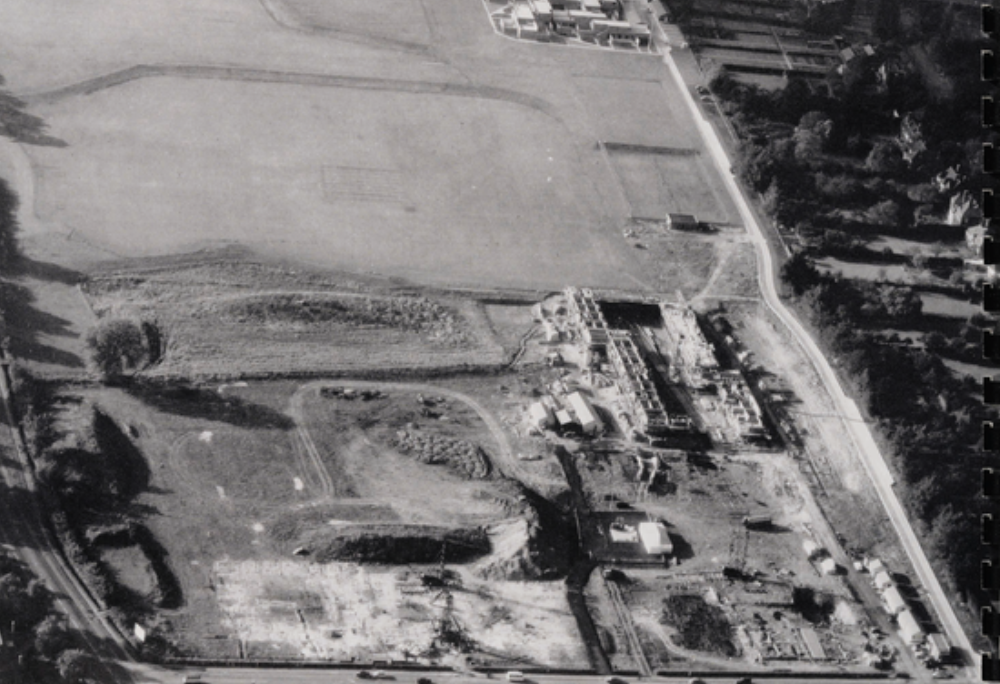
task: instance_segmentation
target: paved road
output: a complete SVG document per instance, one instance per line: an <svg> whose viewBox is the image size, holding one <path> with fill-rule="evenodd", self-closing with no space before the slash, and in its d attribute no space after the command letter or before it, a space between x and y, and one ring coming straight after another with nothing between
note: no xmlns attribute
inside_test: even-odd
<svg viewBox="0 0 1000 684"><path fill-rule="evenodd" d="M386 680L359 680L355 678L356 670L252 669L228 668L183 669L143 668L144 678L136 680L141 684L177 684L182 681L185 673L201 674L203 684L359 684L366 681L370 684L393 684ZM488 681L500 683L506 681L503 675L498 674L488 678L485 674L445 672L394 672L395 684L416 684L418 678L426 677L436 684L483 684ZM524 684L605 684L606 677L586 674L578 675L530 675ZM774 682L778 684L802 683L829 684L843 684L847 681L862 684L884 684L888 681L884 678L856 679L846 680L834 677L804 680L798 679L790 674L785 678L754 679L755 682ZM686 673L675 676L643 678L627 677L620 678L627 684L675 684L679 682L688 683L691 678ZM699 677L707 684L734 684L740 676L735 674L721 674L717 676Z"/></svg>
<svg viewBox="0 0 1000 684"><path fill-rule="evenodd" d="M733 165L715 131L703 117L670 54L664 50L664 61L678 84L678 89L688 106L705 142L707 150L713 157L757 249L758 278L765 303L790 331L810 360L839 408L845 434L850 437L871 480L923 586L945 632L953 644L968 656L975 653L921 547L902 507L892 488L894 481L855 402L845 393L834 371L815 342L779 298L773 261L763 232L730 170Z"/></svg>

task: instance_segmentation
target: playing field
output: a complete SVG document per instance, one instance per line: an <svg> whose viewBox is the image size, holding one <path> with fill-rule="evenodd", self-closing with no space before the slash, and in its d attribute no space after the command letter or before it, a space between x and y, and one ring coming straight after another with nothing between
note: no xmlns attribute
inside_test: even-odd
<svg viewBox="0 0 1000 684"><path fill-rule="evenodd" d="M76 227L102 246L121 255L159 255L240 240L262 250L320 264L433 279L558 286L587 274L589 283L612 284L623 264L603 249L606 229L615 219L603 201L599 168L584 159L600 152L581 148L558 120L534 108L498 99L354 87L321 87L195 78L143 79L40 109L70 148L33 148L30 152L40 172L36 209L43 220Z"/></svg>

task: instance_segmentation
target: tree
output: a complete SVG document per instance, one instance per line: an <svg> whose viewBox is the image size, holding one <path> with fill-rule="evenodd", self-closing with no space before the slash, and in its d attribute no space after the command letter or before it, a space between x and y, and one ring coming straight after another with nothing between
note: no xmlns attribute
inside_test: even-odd
<svg viewBox="0 0 1000 684"><path fill-rule="evenodd" d="M927 334L924 338L924 347L927 352L937 354L947 349L948 343L948 339L944 334L937 330L935 330Z"/></svg>
<svg viewBox="0 0 1000 684"><path fill-rule="evenodd" d="M821 276L809 257L803 252L797 252L786 261L781 270L781 280L791 287L794 294L798 297L821 282Z"/></svg>
<svg viewBox="0 0 1000 684"><path fill-rule="evenodd" d="M18 198L5 181L0 178L0 268L10 268L16 261L20 254L17 238L18 226L16 214L18 203Z"/></svg>
<svg viewBox="0 0 1000 684"><path fill-rule="evenodd" d="M901 212L898 204L894 201L890 199L886 199L870 207L866 212L866 216L869 221L877 225L886 226L895 226L899 225Z"/></svg>
<svg viewBox="0 0 1000 684"><path fill-rule="evenodd" d="M897 145L892 142L884 140L876 142L866 159L865 165L868 170L874 173L886 174L891 173L900 169L902 164L902 156Z"/></svg>
<svg viewBox="0 0 1000 684"><path fill-rule="evenodd" d="M140 328L134 321L122 319L109 319L100 322L88 333L86 342L91 351L93 363L106 378L115 378L127 372L136 370L147 357L147 352L144 337Z"/></svg>
<svg viewBox="0 0 1000 684"><path fill-rule="evenodd" d="M72 646L73 642L72 636L67 628L64 620L61 616L50 614L35 628L35 648L42 657L50 659L56 659L58 655Z"/></svg>
<svg viewBox="0 0 1000 684"><path fill-rule="evenodd" d="M909 320L918 317L922 311L922 299L912 288L887 286L880 289L880 300L885 309L887 315L898 320Z"/></svg>
<svg viewBox="0 0 1000 684"><path fill-rule="evenodd" d="M60 653L56 664L60 675L67 684L86 684L93 681L92 677L96 662L93 656L79 649L70 649Z"/></svg>

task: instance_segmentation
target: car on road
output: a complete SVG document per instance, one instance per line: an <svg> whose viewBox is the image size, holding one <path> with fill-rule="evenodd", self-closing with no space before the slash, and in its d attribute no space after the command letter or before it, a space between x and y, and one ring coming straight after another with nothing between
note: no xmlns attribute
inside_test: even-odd
<svg viewBox="0 0 1000 684"><path fill-rule="evenodd" d="M612 676L605 679L606 684L628 684L627 681L619 677Z"/></svg>
<svg viewBox="0 0 1000 684"><path fill-rule="evenodd" d="M371 671L371 678L379 680L394 680L395 676L384 671L379 670Z"/></svg>
<svg viewBox="0 0 1000 684"><path fill-rule="evenodd" d="M373 679L372 673L366 670L362 670L357 673L356 676L357 679L362 679L366 680L369 679Z"/></svg>
<svg viewBox="0 0 1000 684"><path fill-rule="evenodd" d="M744 677L737 680L735 684L752 684L752 679L748 677Z"/></svg>
<svg viewBox="0 0 1000 684"><path fill-rule="evenodd" d="M508 671L506 674L506 680L510 682L523 682L526 680L525 676L523 672L517 671Z"/></svg>

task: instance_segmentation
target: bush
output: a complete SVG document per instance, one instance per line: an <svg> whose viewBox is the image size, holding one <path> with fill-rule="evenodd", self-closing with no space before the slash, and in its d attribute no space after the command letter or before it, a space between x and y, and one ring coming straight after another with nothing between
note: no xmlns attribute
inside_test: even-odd
<svg viewBox="0 0 1000 684"><path fill-rule="evenodd" d="M148 358L143 334L139 326L131 320L119 319L108 319L100 322L87 333L86 342L92 354L92 360L98 371L107 379L117 378L128 372L133 372L139 369L141 363Z"/></svg>

